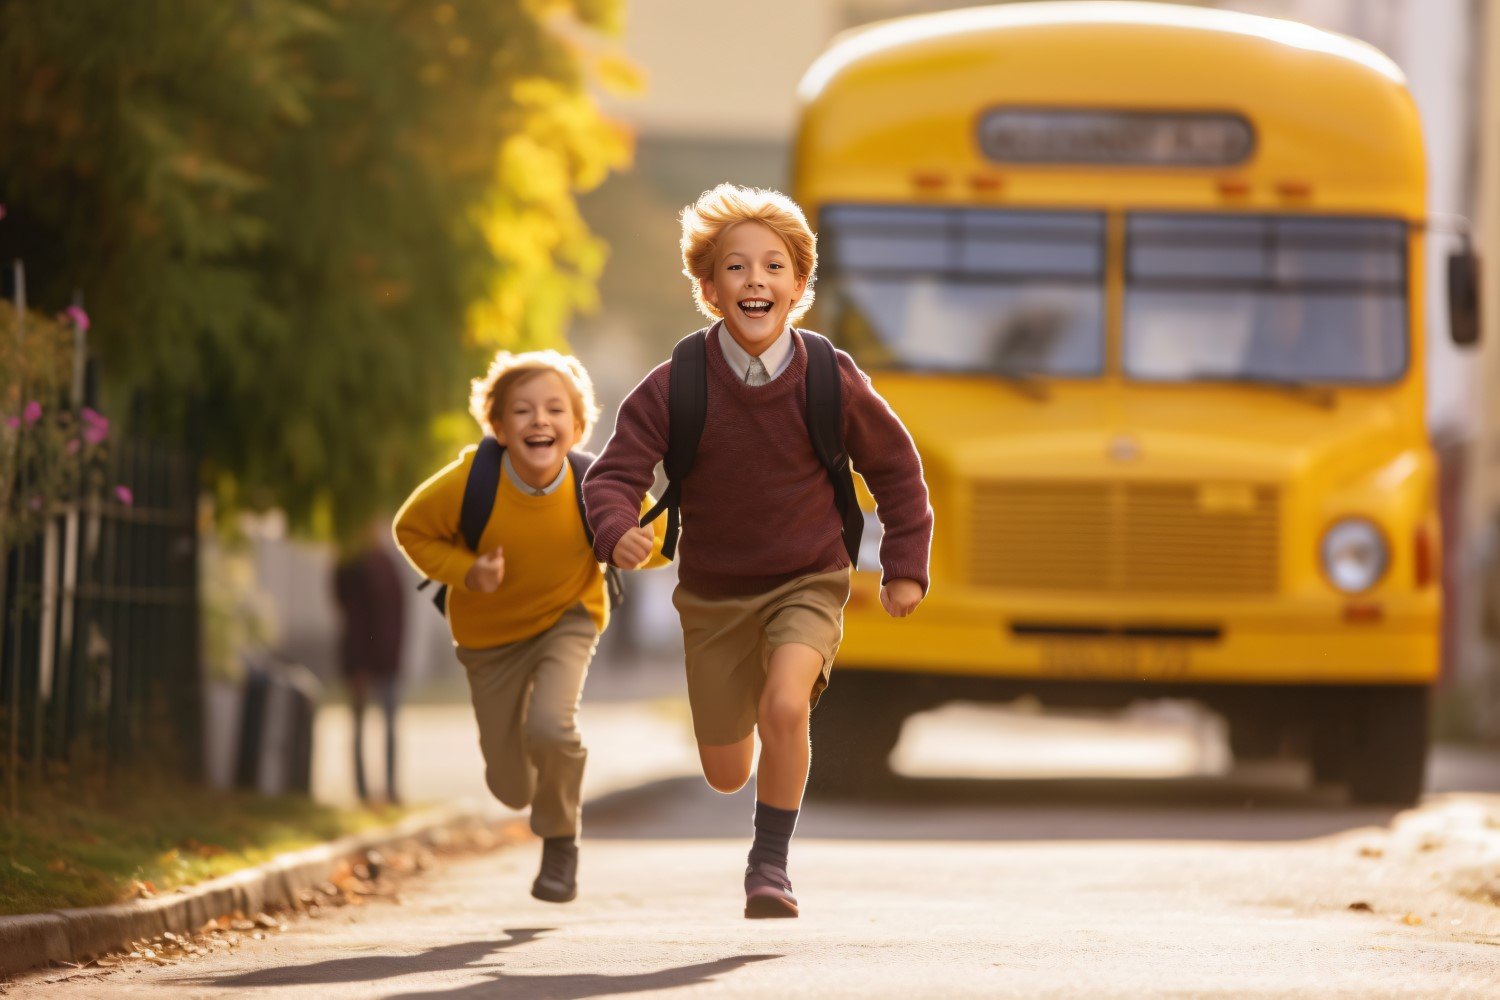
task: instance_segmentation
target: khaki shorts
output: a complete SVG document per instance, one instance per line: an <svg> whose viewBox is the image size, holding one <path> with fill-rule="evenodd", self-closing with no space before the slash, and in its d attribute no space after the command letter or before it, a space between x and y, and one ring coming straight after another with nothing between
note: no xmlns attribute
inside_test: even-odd
<svg viewBox="0 0 1500 1000"><path fill-rule="evenodd" d="M707 599L678 586L672 597L683 627L688 694L697 742L708 745L730 745L753 733L771 651L781 645L794 642L808 645L823 655L823 668L809 696L814 706L826 686L842 635L843 607L850 593L850 571L841 570L798 578L760 595Z"/></svg>

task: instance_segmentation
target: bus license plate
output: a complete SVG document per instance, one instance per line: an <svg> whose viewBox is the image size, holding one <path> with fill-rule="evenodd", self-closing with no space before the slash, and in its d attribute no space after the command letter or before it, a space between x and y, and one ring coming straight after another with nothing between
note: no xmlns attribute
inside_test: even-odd
<svg viewBox="0 0 1500 1000"><path fill-rule="evenodd" d="M1123 678L1149 680L1175 680L1184 678L1191 670L1191 650L1186 644L1121 640L1048 640L1040 647L1043 673L1059 677L1094 678Z"/></svg>

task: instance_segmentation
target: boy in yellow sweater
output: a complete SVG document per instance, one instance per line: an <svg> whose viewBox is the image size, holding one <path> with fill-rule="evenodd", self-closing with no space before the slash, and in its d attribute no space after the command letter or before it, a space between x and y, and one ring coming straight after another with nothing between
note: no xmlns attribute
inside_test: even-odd
<svg viewBox="0 0 1500 1000"><path fill-rule="evenodd" d="M546 901L567 902L576 897L581 778L587 754L577 726L577 711L587 668L610 613L605 580L580 510L579 478L592 457L571 451L587 439L598 414L591 379L578 359L550 351L497 355L485 376L472 382L470 410L482 429L501 445L499 484L475 551L461 537L461 511L478 449L472 446L420 486L399 510L393 526L398 547L420 573L448 587L446 611L458 656L468 675L490 790L502 802L515 810L531 805L531 828L543 841L542 863L531 894ZM666 564L660 553L665 527L659 520L657 530L637 527L632 533L645 556L635 567Z"/></svg>

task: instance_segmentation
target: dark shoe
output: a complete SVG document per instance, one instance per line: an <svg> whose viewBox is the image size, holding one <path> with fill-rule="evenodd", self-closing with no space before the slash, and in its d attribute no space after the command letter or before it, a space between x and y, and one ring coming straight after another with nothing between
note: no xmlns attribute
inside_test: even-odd
<svg viewBox="0 0 1500 1000"><path fill-rule="evenodd" d="M799 915L798 904L786 871L766 861L749 865L746 870L745 879L746 904L744 914L746 918L794 918Z"/></svg>
<svg viewBox="0 0 1500 1000"><path fill-rule="evenodd" d="M547 902L562 903L572 901L577 895L576 879L578 855L578 844L571 838L550 838L543 841L543 851L540 871L532 886L531 894L536 898Z"/></svg>

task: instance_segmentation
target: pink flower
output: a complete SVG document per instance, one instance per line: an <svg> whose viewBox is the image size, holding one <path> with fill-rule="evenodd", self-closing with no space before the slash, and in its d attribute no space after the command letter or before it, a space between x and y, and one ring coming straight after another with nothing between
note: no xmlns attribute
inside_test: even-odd
<svg viewBox="0 0 1500 1000"><path fill-rule="evenodd" d="M34 424L41 418L43 412L41 404L35 400L31 400L26 405L23 411L24 422L29 425Z"/></svg>
<svg viewBox="0 0 1500 1000"><path fill-rule="evenodd" d="M82 331L87 331L90 327L90 320L85 310L81 307L74 305L68 307L64 311L65 316L71 321L76 328Z"/></svg>
<svg viewBox="0 0 1500 1000"><path fill-rule="evenodd" d="M83 431L83 437L90 445L96 445L102 442L109 436L109 421L96 411L85 406L80 413L84 426Z"/></svg>
<svg viewBox="0 0 1500 1000"><path fill-rule="evenodd" d="M71 456L77 454L80 449L82 442L77 438L73 438L68 441L65 446L66 453Z"/></svg>
<svg viewBox="0 0 1500 1000"><path fill-rule="evenodd" d="M13 416L5 417L5 424L9 429L14 430L18 429L20 427L21 421L19 417Z"/></svg>
<svg viewBox="0 0 1500 1000"><path fill-rule="evenodd" d="M124 485L117 485L114 489L114 494L121 503L127 506L133 506L133 493L130 488Z"/></svg>

